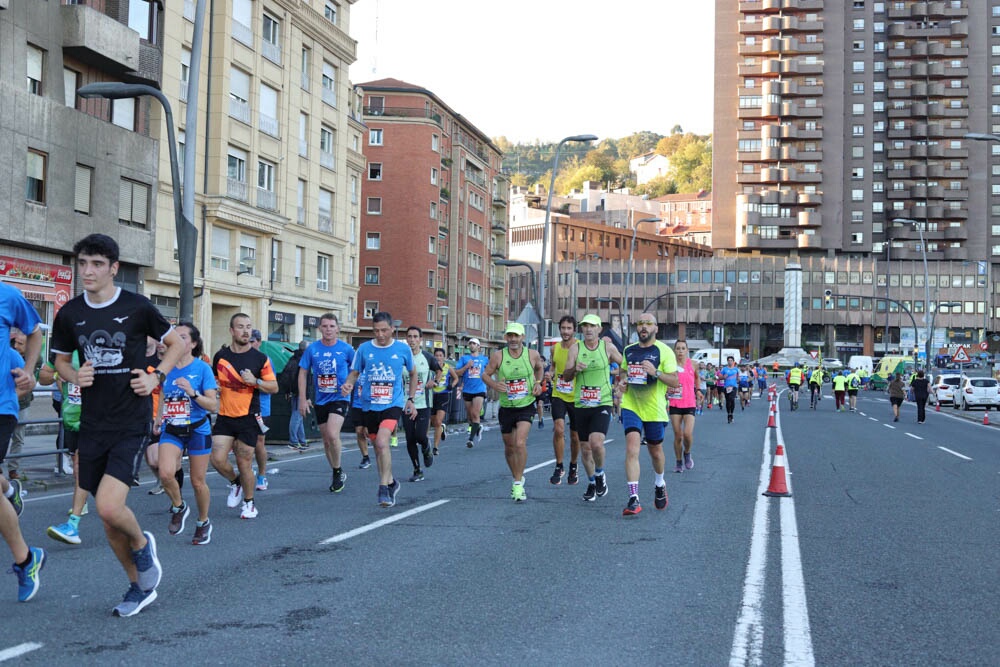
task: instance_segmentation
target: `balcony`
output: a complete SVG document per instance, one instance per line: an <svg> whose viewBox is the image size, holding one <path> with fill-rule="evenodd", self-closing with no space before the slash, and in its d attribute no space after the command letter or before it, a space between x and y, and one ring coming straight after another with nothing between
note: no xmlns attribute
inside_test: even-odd
<svg viewBox="0 0 1000 667"><path fill-rule="evenodd" d="M227 182L227 196L231 198L246 202L248 199L248 187L246 182L228 177Z"/></svg>
<svg viewBox="0 0 1000 667"><path fill-rule="evenodd" d="M329 212L320 212L318 215L317 227L320 232L331 233L333 232L332 218Z"/></svg>
<svg viewBox="0 0 1000 667"><path fill-rule="evenodd" d="M447 251L439 250L437 257L437 262L439 266L447 267L449 265L448 260Z"/></svg>
<svg viewBox="0 0 1000 667"><path fill-rule="evenodd" d="M432 121L441 127L441 118L440 114L432 113L429 109L412 107L377 107L365 106L362 113L366 116L376 116L414 118L424 118Z"/></svg>
<svg viewBox="0 0 1000 667"><path fill-rule="evenodd" d="M259 130L264 133L277 138L279 135L279 125L277 119L269 116L261 112L258 117L259 126Z"/></svg>
<svg viewBox="0 0 1000 667"><path fill-rule="evenodd" d="M303 71L300 76L300 88L303 90L308 92L310 89L310 81L308 71Z"/></svg>
<svg viewBox="0 0 1000 667"><path fill-rule="evenodd" d="M139 69L140 40L138 34L112 18L90 7L83 5L67 5L59 8L62 21L62 48L65 53L91 66L110 73L121 74Z"/></svg>
<svg viewBox="0 0 1000 667"><path fill-rule="evenodd" d="M179 88L179 100L186 103L188 98L188 81L181 81Z"/></svg>
<svg viewBox="0 0 1000 667"><path fill-rule="evenodd" d="M297 224L302 225L306 225L306 209L301 206L297 206Z"/></svg>
<svg viewBox="0 0 1000 667"><path fill-rule="evenodd" d="M300 139L299 141L298 154L303 157L308 157L308 142Z"/></svg>
<svg viewBox="0 0 1000 667"><path fill-rule="evenodd" d="M262 42L261 54L267 59L277 65L281 65L281 46L270 42L266 40Z"/></svg>
<svg viewBox="0 0 1000 667"><path fill-rule="evenodd" d="M229 116L245 124L249 125L251 116L250 106L248 102L230 96L229 103Z"/></svg>
<svg viewBox="0 0 1000 667"><path fill-rule="evenodd" d="M184 0L183 14L183 18L193 22L195 18L196 0Z"/></svg>
<svg viewBox="0 0 1000 667"><path fill-rule="evenodd" d="M448 293L446 290L442 289L438 289L437 292L437 298L439 299L446 300L448 297Z"/></svg>
<svg viewBox="0 0 1000 667"><path fill-rule="evenodd" d="M489 307L489 311L491 315L503 315L504 311L504 306L499 304L491 304Z"/></svg>
<svg viewBox="0 0 1000 667"><path fill-rule="evenodd" d="M263 209L271 211L277 210L277 203L275 191L258 187L256 197L257 203L257 207Z"/></svg>
<svg viewBox="0 0 1000 667"><path fill-rule="evenodd" d="M336 108L336 92L333 90L324 86L321 93L322 101L326 104L332 107Z"/></svg>
<svg viewBox="0 0 1000 667"><path fill-rule="evenodd" d="M233 18L232 27L232 37L238 41L252 49L254 45L252 28L234 19Z"/></svg>
<svg viewBox="0 0 1000 667"><path fill-rule="evenodd" d="M320 164L321 166L330 170L335 170L335 156L332 152L320 151Z"/></svg>
<svg viewBox="0 0 1000 667"><path fill-rule="evenodd" d="M797 238L798 247L801 249L822 249L822 236L819 234L800 234Z"/></svg>
<svg viewBox="0 0 1000 667"><path fill-rule="evenodd" d="M491 288L500 289L505 287L506 283L503 277L497 276L491 276L490 282Z"/></svg>

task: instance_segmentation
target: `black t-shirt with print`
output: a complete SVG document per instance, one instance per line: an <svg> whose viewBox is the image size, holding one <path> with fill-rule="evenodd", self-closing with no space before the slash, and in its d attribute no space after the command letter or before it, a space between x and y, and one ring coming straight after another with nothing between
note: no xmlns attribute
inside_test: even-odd
<svg viewBox="0 0 1000 667"><path fill-rule="evenodd" d="M54 352L69 354L76 350L80 353L81 362L92 361L95 371L94 385L81 390L81 429L111 430L143 428L152 420L152 398L139 396L130 387L133 369L146 369L147 336L160 340L171 328L170 324L147 298L119 288L115 298L96 307L87 302L86 293L73 298L60 308L53 325L51 347Z"/></svg>

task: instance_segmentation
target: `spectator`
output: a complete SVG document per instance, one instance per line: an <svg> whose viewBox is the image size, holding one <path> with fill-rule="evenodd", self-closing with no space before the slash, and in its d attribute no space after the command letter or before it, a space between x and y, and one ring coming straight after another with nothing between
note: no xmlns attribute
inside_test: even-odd
<svg viewBox="0 0 1000 667"><path fill-rule="evenodd" d="M28 410L33 400L33 393L18 396L18 404L19 408L18 423L12 435L8 454L14 456L22 452L24 440L25 426L24 422L29 418ZM10 331L10 346L23 359L25 355L27 338L19 329L12 327ZM18 458L8 458L8 479L22 479L20 472L20 462ZM25 369L30 373L33 369Z"/></svg>

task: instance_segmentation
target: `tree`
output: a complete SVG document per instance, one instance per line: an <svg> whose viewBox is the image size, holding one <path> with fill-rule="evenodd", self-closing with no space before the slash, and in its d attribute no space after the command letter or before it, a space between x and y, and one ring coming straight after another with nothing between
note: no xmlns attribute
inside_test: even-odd
<svg viewBox="0 0 1000 667"><path fill-rule="evenodd" d="M678 190L675 182L671 179L669 175L658 176L643 184L637 185L632 189L632 193L640 195L647 195L651 198L659 197L664 195L677 193Z"/></svg>
<svg viewBox="0 0 1000 667"><path fill-rule="evenodd" d="M684 193L695 193L701 190L711 190L712 184L712 160L711 141L697 138L687 142L672 155L669 175L677 187L677 192Z"/></svg>
<svg viewBox="0 0 1000 667"><path fill-rule="evenodd" d="M663 137L659 134L649 131L636 132L629 136L618 140L618 156L627 160L654 150L658 143Z"/></svg>

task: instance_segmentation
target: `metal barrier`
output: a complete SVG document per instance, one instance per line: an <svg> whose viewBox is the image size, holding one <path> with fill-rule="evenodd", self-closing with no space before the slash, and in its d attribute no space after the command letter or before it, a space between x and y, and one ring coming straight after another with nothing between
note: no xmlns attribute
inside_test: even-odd
<svg viewBox="0 0 1000 667"><path fill-rule="evenodd" d="M56 455L56 476L62 476L66 474L64 471L64 456L70 453L63 447L64 431L61 418L57 418L37 419L27 420L23 422L19 422L18 426L26 426L36 424L58 424L59 428L56 440L56 448L45 452L24 453L20 453L13 455L8 454L7 459L17 459Z"/></svg>

